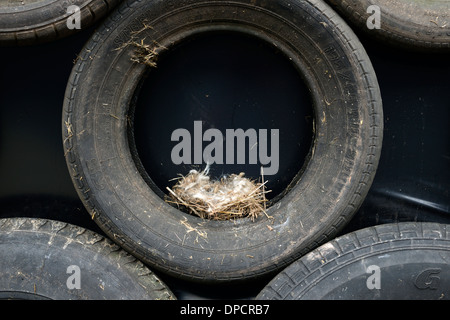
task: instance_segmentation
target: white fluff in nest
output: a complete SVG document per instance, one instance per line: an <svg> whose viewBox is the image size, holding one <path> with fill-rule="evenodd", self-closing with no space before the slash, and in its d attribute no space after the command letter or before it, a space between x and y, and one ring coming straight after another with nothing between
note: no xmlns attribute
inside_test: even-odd
<svg viewBox="0 0 450 320"><path fill-rule="evenodd" d="M250 216L253 220L261 214L265 212L266 196L265 183L259 183L244 177L244 172L238 175L234 174L224 177L219 180L211 180L209 176L209 164L204 171L191 170L187 176L181 176L178 181L172 189L167 188L170 193L167 201L184 207L189 211L203 218L218 220L224 220Z"/></svg>

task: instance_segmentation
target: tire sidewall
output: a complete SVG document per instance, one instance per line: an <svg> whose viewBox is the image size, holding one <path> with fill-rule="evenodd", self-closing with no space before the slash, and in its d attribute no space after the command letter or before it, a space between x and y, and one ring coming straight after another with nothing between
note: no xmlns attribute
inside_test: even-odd
<svg viewBox="0 0 450 320"><path fill-rule="evenodd" d="M347 300L351 299L364 300L435 300L446 299L449 293L450 271L448 260L450 255L449 226L444 224L430 223L402 222L404 223L379 225L358 230L341 236L312 251L290 265L273 279L259 294L256 299L262 300L273 299L306 300Z"/></svg>
<svg viewBox="0 0 450 320"><path fill-rule="evenodd" d="M418 4L408 11L401 2L379 3L372 0L345 0L341 1L331 0L326 0L357 28L367 34L375 37L381 41L390 43L399 47L406 49L413 49L418 51L439 52L447 52L450 48L450 28L446 21L444 5L426 5L422 7ZM377 6L380 10L380 28L369 29L366 22L373 17L374 12L369 10L373 5Z"/></svg>
<svg viewBox="0 0 450 320"><path fill-rule="evenodd" d="M281 268L304 252L324 241L336 231L359 207L372 181L379 157L382 132L381 100L374 73L362 47L355 42L356 38L338 17L329 18L320 14L320 10L333 13L325 5L318 4L319 10L309 2L291 4L286 1L274 1L264 5L260 2L240 0L231 5L224 2L174 1L132 2L120 8L92 38L85 48L72 73L66 95L63 119L64 142L69 169L80 196L96 222L121 245L147 262L167 272L191 279L202 279L212 277L216 280L240 279L244 275L254 277ZM300 177L280 201L267 210L272 220L261 217L255 222L243 219L223 222L207 221L183 213L164 202L144 181L131 155L127 132L129 105L146 70L144 66L130 61L133 51L131 47L123 47L131 32L141 30L144 23L152 27L140 33L141 39L152 39L167 48L188 34L211 29L212 21L218 29L233 26L243 31L272 41L295 62L309 85L314 102L315 122L315 139L307 162Z"/></svg>

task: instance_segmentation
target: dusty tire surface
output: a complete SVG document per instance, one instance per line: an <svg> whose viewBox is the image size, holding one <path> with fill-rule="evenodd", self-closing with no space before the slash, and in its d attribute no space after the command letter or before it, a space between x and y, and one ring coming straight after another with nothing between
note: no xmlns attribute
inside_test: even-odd
<svg viewBox="0 0 450 320"><path fill-rule="evenodd" d="M380 225L353 232L338 238L318 248L292 264L272 280L261 292L257 298L262 300L275 299L301 300L334 299L347 299L368 300L374 299L389 300L433 300L450 299L450 268L448 262L450 258L450 229L448 225L432 223L410 223Z"/></svg>
<svg viewBox="0 0 450 320"><path fill-rule="evenodd" d="M0 45L28 45L46 42L62 38L75 32L80 28L86 28L104 16L121 1L119 0L65 0L61 1L51 0L25 0L23 1L3 1L0 5ZM72 27L68 27L67 21L76 11L67 9L73 5L79 7L79 26ZM71 24L76 22L71 20Z"/></svg>
<svg viewBox="0 0 450 320"><path fill-rule="evenodd" d="M85 229L65 223L45 219L23 218L0 219L0 289L0 299L14 299L97 300L114 300L129 299L144 300L175 299L174 295L151 271L135 258L104 237Z"/></svg>
<svg viewBox="0 0 450 320"><path fill-rule="evenodd" d="M83 49L70 77L65 96L63 118L63 140L69 172L80 197L96 223L118 244L149 265L176 277L203 282L220 282L257 278L279 270L332 236L345 225L362 203L374 178L381 150L383 126L382 103L376 76L366 52L350 28L330 7L319 1L212 1L126 1L105 22ZM306 164L281 199L266 210L271 219L263 215L254 222L246 218L233 221L209 221L186 214L166 203L149 185L143 177L152 172L142 172L142 168L135 160L131 136L133 121L130 110L144 75L151 76L151 69L133 59L135 47L125 45L130 39L155 46L155 51L160 54L188 38L206 32L239 32L272 43L291 60L310 88L316 116L314 141Z"/></svg>
<svg viewBox="0 0 450 320"><path fill-rule="evenodd" d="M409 48L423 50L450 51L450 2L445 0L433 0L429 1L421 0L402 0L398 1L382 0L326 0L352 24L383 41ZM367 25L368 20L374 22L370 16L374 17L374 9L368 9L372 6L377 6L380 10L380 28L369 29Z"/></svg>

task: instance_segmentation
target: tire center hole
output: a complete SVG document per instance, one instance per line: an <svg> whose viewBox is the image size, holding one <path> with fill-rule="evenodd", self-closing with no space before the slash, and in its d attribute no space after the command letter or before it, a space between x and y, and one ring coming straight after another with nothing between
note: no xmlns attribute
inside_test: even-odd
<svg viewBox="0 0 450 320"><path fill-rule="evenodd" d="M152 188L160 195L167 194L166 186L171 188L176 182L172 179L187 175L193 168L201 172L212 159L216 162L211 164L209 174L212 179L219 179L225 175L245 173L245 177L261 181L261 165L264 169L267 190L272 190L266 196L270 200L283 193L290 184L297 179L310 151L313 139L313 108L308 88L292 62L278 49L262 40L237 32L215 32L200 35L187 39L160 54L156 68L150 69L135 97L133 129L134 146L139 158L141 173ZM231 133L238 135L240 128L245 135L244 139L232 138ZM223 141L215 141L219 134L223 136ZM214 138L207 137L212 131Z"/></svg>

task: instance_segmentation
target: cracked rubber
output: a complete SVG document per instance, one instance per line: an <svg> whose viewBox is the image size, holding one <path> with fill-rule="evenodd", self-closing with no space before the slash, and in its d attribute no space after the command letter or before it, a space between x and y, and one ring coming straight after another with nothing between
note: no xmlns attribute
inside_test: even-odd
<svg viewBox="0 0 450 320"><path fill-rule="evenodd" d="M0 219L0 299L18 299L91 300L120 300L124 299L143 300L159 300L176 299L170 290L145 266L135 258L104 237L85 229L69 224L45 219L23 218ZM74 278L79 275L79 282Z"/></svg>
<svg viewBox="0 0 450 320"><path fill-rule="evenodd" d="M258 0L216 1L173 0L169 1L136 1L125 1L95 33L82 51L70 77L65 96L62 126L67 165L78 194L94 220L111 239L149 265L173 276L200 282L225 282L262 277L279 270L336 234L350 219L363 202L375 175L381 151L383 127L383 117L381 97L375 73L364 48L347 24L327 5L320 1L262 1ZM164 49L162 54L184 39L202 32L219 32L244 32L275 45L298 69L310 89L315 111L315 138L305 166L285 192L282 198L267 210L270 219L262 215L253 223L249 218L232 221L209 221L186 214L165 202L150 186L151 172L145 172L136 160L137 156L129 132L133 130L132 105L142 79L152 72L150 68L133 60L134 47L124 45L132 39Z"/></svg>
<svg viewBox="0 0 450 320"><path fill-rule="evenodd" d="M405 222L404 223L380 225L350 233L327 243L306 255L285 269L266 286L256 298L260 300L284 299L291 300L347 300L351 299L366 300L378 299L383 300L432 300L450 299L450 226L442 224Z"/></svg>
<svg viewBox="0 0 450 320"><path fill-rule="evenodd" d="M120 1L120 0L49 0L13 0L0 2L0 45L6 46L19 45L30 45L48 42L65 37L78 31L78 29L69 29L67 25L67 20L72 15L72 11L68 13L68 6L75 5L80 8L80 28L83 29L88 27L111 11Z"/></svg>
<svg viewBox="0 0 450 320"><path fill-rule="evenodd" d="M405 48L423 51L450 51L450 2L446 0L399 0L395 1L389 0L327 0L347 21L360 30L385 42ZM367 9L374 5L380 7L380 29L369 29L367 26L367 20L373 15L374 11Z"/></svg>

